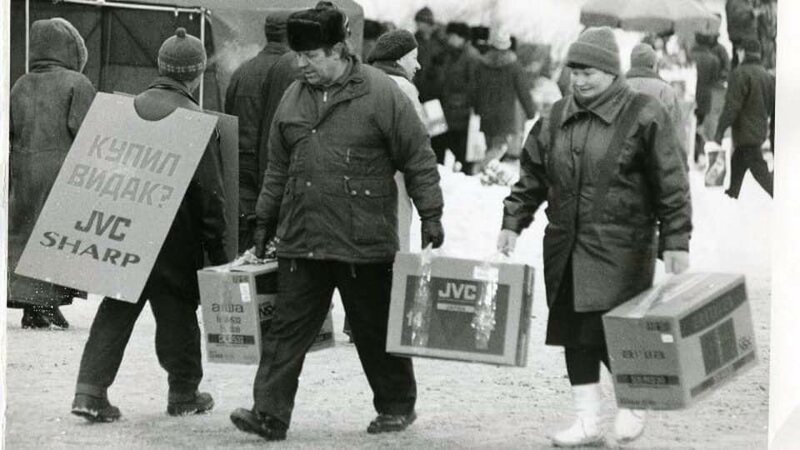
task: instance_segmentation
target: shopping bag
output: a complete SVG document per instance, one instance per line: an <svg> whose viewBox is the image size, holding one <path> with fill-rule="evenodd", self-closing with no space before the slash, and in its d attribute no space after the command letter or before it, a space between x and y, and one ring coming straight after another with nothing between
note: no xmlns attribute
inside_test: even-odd
<svg viewBox="0 0 800 450"><path fill-rule="evenodd" d="M466 156L465 158L467 162L473 162L482 161L485 156L487 144L485 136L480 130L480 116L471 113L468 128Z"/></svg>
<svg viewBox="0 0 800 450"><path fill-rule="evenodd" d="M705 187L722 187L724 186L727 173L727 151L721 147L714 147L712 148L706 148L707 167L705 174Z"/></svg>
<svg viewBox="0 0 800 450"><path fill-rule="evenodd" d="M426 117L425 124L428 132L431 137L440 135L448 131L447 123L445 117L441 103L437 98L423 103L423 109Z"/></svg>

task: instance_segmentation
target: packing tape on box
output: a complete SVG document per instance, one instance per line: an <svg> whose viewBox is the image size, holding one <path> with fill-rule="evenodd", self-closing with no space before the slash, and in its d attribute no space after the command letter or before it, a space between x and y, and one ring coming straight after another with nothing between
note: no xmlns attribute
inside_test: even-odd
<svg viewBox="0 0 800 450"><path fill-rule="evenodd" d="M693 274L684 279L682 283L676 285L674 276L666 281L655 287L651 292L641 299L635 308L630 311L627 317L632 318L642 318L653 308L657 305L668 302L682 295L702 282L706 277L701 274Z"/></svg>

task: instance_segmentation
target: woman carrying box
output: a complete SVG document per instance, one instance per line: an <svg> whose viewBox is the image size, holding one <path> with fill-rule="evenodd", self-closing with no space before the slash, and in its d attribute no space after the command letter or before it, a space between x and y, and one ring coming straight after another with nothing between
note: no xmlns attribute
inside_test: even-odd
<svg viewBox="0 0 800 450"><path fill-rule="evenodd" d="M619 50L612 31L604 27L587 29L569 49L566 63L571 73L572 93L556 103L546 124L537 123L528 137L521 156L521 175L504 202L504 217L497 248L507 254L513 251L518 234L531 223L538 207L547 200L548 223L543 240L544 267L549 313L546 344L564 347L566 364L578 417L572 426L550 437L556 446L576 446L599 443L604 437L598 425L602 397L599 382L601 363L610 366L601 319L603 314L652 286L656 259L661 257L670 273L685 271L689 264L689 241L692 228L689 183L682 150L666 110L655 98L633 92L620 74ZM644 427L645 412L620 408L615 423L616 441L628 442L640 436Z"/></svg>

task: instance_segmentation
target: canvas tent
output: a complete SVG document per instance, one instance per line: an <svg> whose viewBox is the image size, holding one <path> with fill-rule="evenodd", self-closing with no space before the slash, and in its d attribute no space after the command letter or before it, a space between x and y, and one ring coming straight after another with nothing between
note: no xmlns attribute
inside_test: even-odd
<svg viewBox="0 0 800 450"><path fill-rule="evenodd" d="M205 109L222 110L225 90L232 72L240 64L257 53L264 44L263 22L267 13L282 10L297 10L314 6L317 0L61 0L11 0L11 83L25 72L27 57L27 31L31 22L42 18L62 17L73 23L85 39L89 53L89 61L84 72L100 91L136 94L144 90L157 73L156 56L161 43L179 27L185 27L188 32L203 39L211 62L204 78L202 99ZM350 40L356 54L360 54L362 41L364 16L362 7L353 0L332 0L348 15L352 34Z"/></svg>

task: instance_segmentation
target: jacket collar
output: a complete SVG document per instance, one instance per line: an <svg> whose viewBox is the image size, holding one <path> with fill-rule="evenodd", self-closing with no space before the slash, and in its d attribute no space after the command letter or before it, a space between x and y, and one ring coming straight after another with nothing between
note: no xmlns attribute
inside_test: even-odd
<svg viewBox="0 0 800 450"><path fill-rule="evenodd" d="M268 54L273 54L282 55L290 50L286 43L279 42L268 42L261 51L261 53Z"/></svg>
<svg viewBox="0 0 800 450"><path fill-rule="evenodd" d="M168 77L161 76L154 80L147 89L161 89L168 90L179 93L189 99L190 101L199 106L199 103L185 85L185 84Z"/></svg>
<svg viewBox="0 0 800 450"><path fill-rule="evenodd" d="M599 118L607 124L612 124L625 105L625 99L630 92L630 89L622 76L618 76L612 84L602 93L597 98L589 100L587 105L582 104L575 96L575 94L571 94L568 100L567 106L560 120L560 126L564 126L570 119L582 112L587 112L591 113Z"/></svg>
<svg viewBox="0 0 800 450"><path fill-rule="evenodd" d="M746 54L745 58L742 64L756 64L761 65L761 57L757 55L750 54Z"/></svg>
<svg viewBox="0 0 800 450"><path fill-rule="evenodd" d="M408 74L397 62L393 61L376 61L371 65L389 75L397 76L402 77L411 81Z"/></svg>
<svg viewBox="0 0 800 450"><path fill-rule="evenodd" d="M625 76L627 79L634 78L643 78L662 79L655 70L649 68L639 67L633 67L627 72Z"/></svg>

